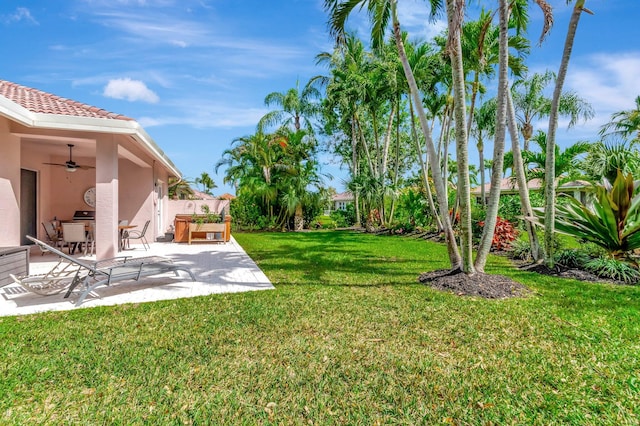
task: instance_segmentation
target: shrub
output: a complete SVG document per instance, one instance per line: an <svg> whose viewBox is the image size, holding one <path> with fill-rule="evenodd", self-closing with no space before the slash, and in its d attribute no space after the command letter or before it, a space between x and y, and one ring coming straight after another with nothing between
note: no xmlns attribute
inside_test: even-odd
<svg viewBox="0 0 640 426"><path fill-rule="evenodd" d="M586 263L590 261L590 257L584 250L578 249L565 249L557 252L554 257L556 263L562 266L569 268L583 268Z"/></svg>
<svg viewBox="0 0 640 426"><path fill-rule="evenodd" d="M640 279L640 272L636 269L627 263L610 257L601 257L588 261L585 266L587 270L602 278L611 279L629 284L636 284Z"/></svg>
<svg viewBox="0 0 640 426"><path fill-rule="evenodd" d="M511 244L517 237L517 232L513 226L509 221L504 219L498 216L497 218L496 224L492 241L492 248L495 250L505 250L510 248ZM479 226L484 226L484 222L479 222Z"/></svg>
<svg viewBox="0 0 640 426"><path fill-rule="evenodd" d="M511 252L511 257L516 259L528 261L532 260L531 251L531 247L530 243L528 239L516 239L511 243L511 247L510 254Z"/></svg>

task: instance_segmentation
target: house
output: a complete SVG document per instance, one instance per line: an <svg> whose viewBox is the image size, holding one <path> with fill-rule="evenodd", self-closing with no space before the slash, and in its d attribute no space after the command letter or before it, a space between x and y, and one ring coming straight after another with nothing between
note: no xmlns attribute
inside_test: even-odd
<svg viewBox="0 0 640 426"><path fill-rule="evenodd" d="M590 184L588 181L576 180L561 185L557 188L557 192L572 195L579 200L584 201L585 194L585 190ZM501 181L500 195L518 195L519 193L516 179L510 177L508 178L503 178ZM540 191L544 190L542 181L536 178L527 182L529 191ZM480 203L482 199L481 191L481 187L477 187L471 190L471 195L476 197L477 202ZM489 183L484 184L485 190L485 198L488 200L490 193L491 184Z"/></svg>
<svg viewBox="0 0 640 426"><path fill-rule="evenodd" d="M43 222L55 219L72 219L75 211L95 211L96 255L98 259L116 256L119 242L118 223L122 218L141 227L147 220L152 221L146 233L149 240L163 234L173 221L167 211L167 183L171 177L179 178L182 174L140 125L131 118L78 102L0 79L0 218L0 246L15 246L28 243L24 235L35 235L44 240Z"/></svg>
<svg viewBox="0 0 640 426"><path fill-rule="evenodd" d="M351 192L347 191L347 192L340 193L332 195L331 199L332 205L331 207L332 211L341 210L346 210L348 204L354 204L354 197Z"/></svg>

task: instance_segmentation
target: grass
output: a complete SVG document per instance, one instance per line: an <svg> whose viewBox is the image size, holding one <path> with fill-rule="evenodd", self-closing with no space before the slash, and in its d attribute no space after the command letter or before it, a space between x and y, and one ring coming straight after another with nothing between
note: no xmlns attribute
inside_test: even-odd
<svg viewBox="0 0 640 426"><path fill-rule="evenodd" d="M416 282L422 271L447 267L444 246L404 237L388 237L325 231L308 233L234 234L275 285L276 290L12 317L0 318L0 424L305 424L639 424L640 415L640 288L550 278L513 269L505 258L491 258L486 272L509 275L535 291L531 298L494 301L461 297L435 291Z"/></svg>

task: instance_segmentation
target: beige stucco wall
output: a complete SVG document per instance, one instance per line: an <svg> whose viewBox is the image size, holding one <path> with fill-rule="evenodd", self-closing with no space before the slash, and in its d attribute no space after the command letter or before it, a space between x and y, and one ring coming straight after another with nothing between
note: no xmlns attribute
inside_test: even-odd
<svg viewBox="0 0 640 426"><path fill-rule="evenodd" d="M20 212L19 208L20 198L20 168L15 166L20 163L20 147L18 138L9 134L9 121L0 116L0 246L12 246L19 245L20 241Z"/></svg>

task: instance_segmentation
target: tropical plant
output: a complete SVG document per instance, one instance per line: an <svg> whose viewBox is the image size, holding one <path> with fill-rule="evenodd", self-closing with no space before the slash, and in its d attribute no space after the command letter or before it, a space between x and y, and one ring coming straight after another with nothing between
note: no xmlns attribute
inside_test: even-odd
<svg viewBox="0 0 640 426"><path fill-rule="evenodd" d="M180 178L169 178L168 185L168 195L170 199L187 199L191 198L194 194L193 190L190 185L190 181Z"/></svg>
<svg viewBox="0 0 640 426"><path fill-rule="evenodd" d="M640 248L640 197L631 174L624 175L620 172L612 186L606 182L602 184L593 184L592 189L592 194L584 204L574 197L562 194L566 202L558 203L555 218L555 229L559 231L593 243L605 249L609 255L615 258L623 258L631 251ZM543 209L536 209L536 214L539 219L544 217Z"/></svg>
<svg viewBox="0 0 640 426"><path fill-rule="evenodd" d="M260 119L259 126L262 130L268 126L280 126L291 127L296 130L303 128L311 135L314 135L312 120L320 111L320 104L317 100L320 96L319 91L312 85L308 84L300 91L299 86L299 82L296 82L296 87L290 89L285 92L272 92L265 97L265 106L276 106L281 109L271 111Z"/></svg>
<svg viewBox="0 0 640 426"><path fill-rule="evenodd" d="M200 176L195 179L195 184L200 186L203 192L209 195L213 195L211 190L217 187L213 180L207 172L202 172Z"/></svg>
<svg viewBox="0 0 640 426"><path fill-rule="evenodd" d="M633 142L629 143L622 141L600 141L591 145L587 155L581 165L581 167L593 181L599 181L605 177L610 183L614 181L619 170L625 174L630 173L637 177L640 173L640 155Z"/></svg>
<svg viewBox="0 0 640 426"><path fill-rule="evenodd" d="M605 258L595 258L585 263L585 268L591 272L602 278L611 279L629 284L634 284L640 281L640 271L626 262L613 258L603 257Z"/></svg>
<svg viewBox="0 0 640 426"><path fill-rule="evenodd" d="M625 110L612 114L610 123L603 126L600 133L602 136L619 135L625 138L632 136L634 141L640 141L640 96L635 97L635 109Z"/></svg>

